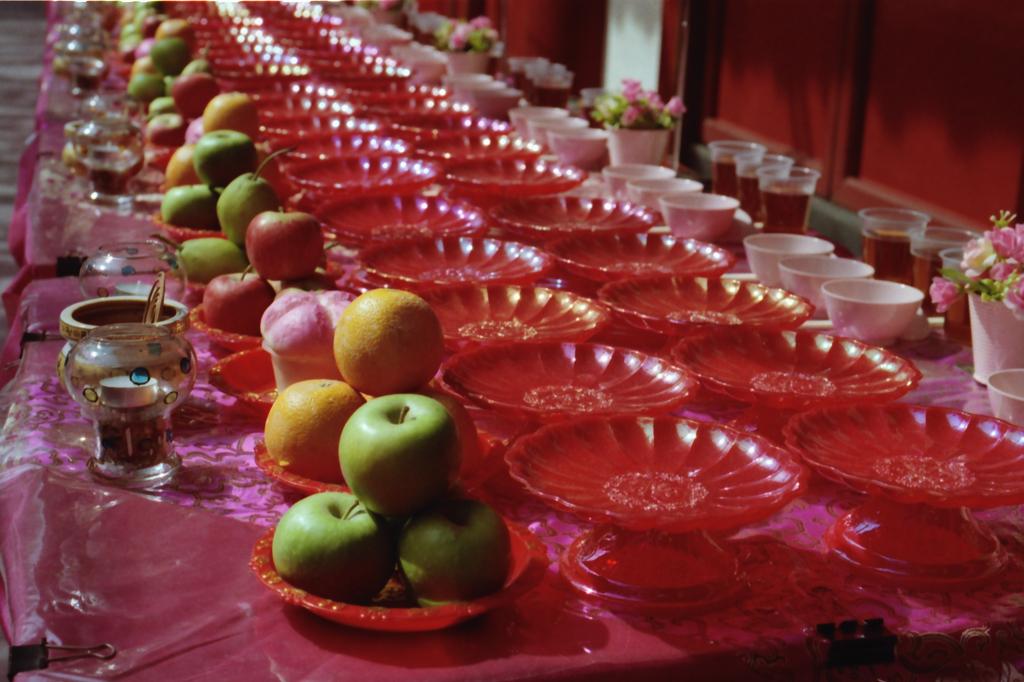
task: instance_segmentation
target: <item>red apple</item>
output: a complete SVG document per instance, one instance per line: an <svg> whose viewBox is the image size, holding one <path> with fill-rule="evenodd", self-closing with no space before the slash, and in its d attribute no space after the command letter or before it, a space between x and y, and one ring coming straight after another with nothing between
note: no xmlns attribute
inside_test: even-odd
<svg viewBox="0 0 1024 682"><path fill-rule="evenodd" d="M187 126L183 117L176 113L158 114L147 123L145 137L147 143L153 145L159 145L171 147L181 147L185 142L185 134Z"/></svg>
<svg viewBox="0 0 1024 682"><path fill-rule="evenodd" d="M246 253L257 273L266 279L275 280L296 280L313 276L321 260L324 248L323 232L317 219L307 213L287 213L275 211L264 211L253 218L248 227L245 238Z"/></svg>
<svg viewBox="0 0 1024 682"><path fill-rule="evenodd" d="M141 27L143 38L155 38L156 33L159 26L164 20L168 18L166 15L151 15L144 18Z"/></svg>
<svg viewBox="0 0 1024 682"><path fill-rule="evenodd" d="M275 291L267 281L255 274L243 272L217 276L207 284L203 298L205 322L212 328L227 332L260 337L260 322L263 315L275 298Z"/></svg>
<svg viewBox="0 0 1024 682"><path fill-rule="evenodd" d="M220 93L220 88L217 82L211 75L204 73L196 73L178 76L175 80L171 92L176 107L179 113L187 119L193 119L202 116L207 104Z"/></svg>

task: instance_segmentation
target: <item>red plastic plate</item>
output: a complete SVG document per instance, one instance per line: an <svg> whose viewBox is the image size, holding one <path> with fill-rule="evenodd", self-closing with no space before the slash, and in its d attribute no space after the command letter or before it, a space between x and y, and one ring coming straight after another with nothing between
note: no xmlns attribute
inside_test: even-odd
<svg viewBox="0 0 1024 682"><path fill-rule="evenodd" d="M412 195L397 195L340 200L319 208L315 214L329 238L343 243L363 246L392 240L457 236L478 237L488 231L488 224L481 212L466 204L447 200L443 198Z"/></svg>
<svg viewBox="0 0 1024 682"><path fill-rule="evenodd" d="M440 379L450 391L483 407L514 418L544 423L560 422L576 416L657 415L673 412L695 396L700 383L687 369L638 351L595 344L546 342L542 343L511 343L481 347L455 354L442 364Z"/></svg>
<svg viewBox="0 0 1024 682"><path fill-rule="evenodd" d="M485 238L444 237L440 238L396 241L369 247L357 255L357 261L369 274L394 282L420 288L470 282L485 283L530 284L554 265L554 259L546 253L534 247L518 243Z"/></svg>
<svg viewBox="0 0 1024 682"><path fill-rule="evenodd" d="M813 316L814 307L810 302L783 289L767 287L758 283L724 279L668 277L652 277L641 279L611 282L602 286L598 293L599 300L619 312L630 324L659 333L683 335L698 332L721 326L743 325L771 329L794 329Z"/></svg>
<svg viewBox="0 0 1024 682"><path fill-rule="evenodd" d="M208 337L212 341L226 349L234 352L254 349L262 346L262 337L236 334L215 329L206 324L202 303L190 311L190 321L192 328Z"/></svg>
<svg viewBox="0 0 1024 682"><path fill-rule="evenodd" d="M646 232L657 224L656 215L644 206L623 201L576 197L532 197L507 201L494 211L494 217L499 224L511 233L528 239L547 240L568 236L584 236L607 232L622 233Z"/></svg>
<svg viewBox="0 0 1024 682"><path fill-rule="evenodd" d="M460 163L447 168L445 180L460 190L477 194L506 197L556 194L568 191L582 184L589 175L586 171L570 166L538 160L531 161L513 160L486 160Z"/></svg>
<svg viewBox="0 0 1024 682"><path fill-rule="evenodd" d="M583 342L605 327L611 320L610 312L597 302L569 292L533 286L467 284L469 285L446 287L420 294L436 312L444 330L446 345L453 350L462 351L482 345L513 341L534 342Z"/></svg>
<svg viewBox="0 0 1024 682"><path fill-rule="evenodd" d="M210 383L213 387L247 405L254 407L265 415L268 414L277 396L277 390L271 357L267 351L260 347L231 354L215 363L211 368L209 374Z"/></svg>
<svg viewBox="0 0 1024 682"><path fill-rule="evenodd" d="M737 258L727 250L697 240L677 238L671 235L657 234L612 234L578 235L564 238L546 245L546 250L557 258L566 270L596 281L606 282L629 278L662 275L682 277L721 277L735 265Z"/></svg>
<svg viewBox="0 0 1024 682"><path fill-rule="evenodd" d="M425 140L417 144L413 157L435 162L445 166L463 162L493 159L532 160L540 157L543 150L540 144L532 140L525 140L507 135L486 134L482 135L449 137L432 140Z"/></svg>
<svg viewBox="0 0 1024 682"><path fill-rule="evenodd" d="M385 194L410 193L423 188L432 183L440 174L438 167L426 162L402 157L380 156L376 157L353 157L318 160L289 166L283 173L297 184L309 188L324 196L347 194L354 196L377 196Z"/></svg>

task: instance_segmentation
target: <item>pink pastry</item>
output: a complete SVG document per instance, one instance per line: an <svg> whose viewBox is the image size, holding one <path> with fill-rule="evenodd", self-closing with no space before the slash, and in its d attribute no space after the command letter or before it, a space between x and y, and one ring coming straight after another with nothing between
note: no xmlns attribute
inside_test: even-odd
<svg viewBox="0 0 1024 682"><path fill-rule="evenodd" d="M333 340L335 329L341 314L354 297L349 293L338 291L288 293L276 299L263 315L261 329L264 340L263 347L270 353L274 367L278 390L282 390L292 383L309 379L342 379L333 356Z"/></svg>

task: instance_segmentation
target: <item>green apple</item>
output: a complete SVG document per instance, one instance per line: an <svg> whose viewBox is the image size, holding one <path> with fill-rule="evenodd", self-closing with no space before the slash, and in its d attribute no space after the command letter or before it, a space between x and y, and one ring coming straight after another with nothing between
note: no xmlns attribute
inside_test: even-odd
<svg viewBox="0 0 1024 682"><path fill-rule="evenodd" d="M277 526L273 540L272 553L275 568L285 582L319 597L347 603L366 603L380 592L395 572L395 532L383 518L367 510L352 494L325 491L300 500L286 512Z"/></svg>
<svg viewBox="0 0 1024 682"><path fill-rule="evenodd" d="M192 60L191 49L186 41L178 37L159 38L153 45L150 54L154 66L162 76L175 76L181 73L185 66Z"/></svg>
<svg viewBox="0 0 1024 682"><path fill-rule="evenodd" d="M339 458L344 479L353 492L368 509L382 515L399 517L411 515L429 506L444 496L458 476L461 463L461 444L457 427L452 417L439 401L417 394L393 394L376 398L361 406L351 416L343 429L339 444Z"/></svg>
<svg viewBox="0 0 1024 682"><path fill-rule="evenodd" d="M243 133L227 130L207 132L196 142L193 158L193 164L197 175L203 183L223 188L241 175L252 172L256 169L258 154L253 140Z"/></svg>
<svg viewBox="0 0 1024 682"><path fill-rule="evenodd" d="M249 265L244 249L221 237L206 237L186 241L181 247L179 256L184 265L190 281L205 284L220 275L241 272Z"/></svg>
<svg viewBox="0 0 1024 682"><path fill-rule="evenodd" d="M161 204L161 218L167 224L180 227L201 230L220 231L216 210L216 205L219 194L207 185L183 185L167 189Z"/></svg>
<svg viewBox="0 0 1024 682"><path fill-rule="evenodd" d="M507 579L512 560L510 532L501 516L485 503L469 499L448 499L414 516L402 528L398 542L399 569L403 580L421 608L477 599L500 590Z"/></svg>
<svg viewBox="0 0 1024 682"><path fill-rule="evenodd" d="M148 114L150 118L163 114L170 114L179 113L177 109L173 97L161 96L153 100L149 103Z"/></svg>
<svg viewBox="0 0 1024 682"><path fill-rule="evenodd" d="M154 74L144 73L139 73L132 77L129 82L127 88L128 94L141 102L148 103L155 99L164 95L164 82L162 78Z"/></svg>
<svg viewBox="0 0 1024 682"><path fill-rule="evenodd" d="M276 154L267 157L253 173L243 173L230 182L223 191L217 205L217 212L223 233L233 242L244 248L248 229L254 218L263 212L280 210L282 202L276 191L268 180L259 176L264 167Z"/></svg>

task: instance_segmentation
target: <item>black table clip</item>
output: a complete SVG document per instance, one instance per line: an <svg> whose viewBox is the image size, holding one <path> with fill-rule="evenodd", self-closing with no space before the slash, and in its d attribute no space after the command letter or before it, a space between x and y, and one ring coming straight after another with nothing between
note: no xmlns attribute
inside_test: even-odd
<svg viewBox="0 0 1024 682"><path fill-rule="evenodd" d="M899 638L885 628L883 618L866 619L862 624L855 620L850 620L837 623L821 623L816 626L817 633L827 641L828 645L826 666L830 668L847 668L895 663L895 649Z"/></svg>
<svg viewBox="0 0 1024 682"><path fill-rule="evenodd" d="M42 638L39 644L22 645L10 647L10 656L7 679L12 682L16 673L29 671L47 669L50 663L90 657L105 660L113 658L117 653L115 647L110 644L102 644L90 646L77 646L48 644L46 638ZM75 652L57 656L51 656L52 651L61 652Z"/></svg>

